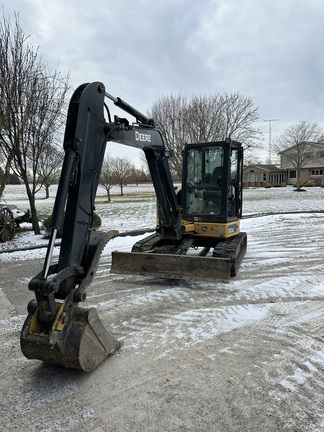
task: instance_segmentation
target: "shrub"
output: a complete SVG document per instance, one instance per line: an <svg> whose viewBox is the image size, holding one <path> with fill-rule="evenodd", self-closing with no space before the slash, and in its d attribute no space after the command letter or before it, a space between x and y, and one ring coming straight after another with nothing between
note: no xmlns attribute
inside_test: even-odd
<svg viewBox="0 0 324 432"><path fill-rule="evenodd" d="M91 228L96 229L98 229L101 225L101 220L100 216L96 213L93 213L93 218Z"/></svg>
<svg viewBox="0 0 324 432"><path fill-rule="evenodd" d="M265 183L267 184L264 184L264 188L271 188L272 186L273 185L269 183Z"/></svg>
<svg viewBox="0 0 324 432"><path fill-rule="evenodd" d="M303 187L310 187L314 186L314 183L309 181L308 181L304 183L300 183L300 185L298 186ZM296 182L293 186L293 187L297 188L297 184Z"/></svg>
<svg viewBox="0 0 324 432"><path fill-rule="evenodd" d="M47 239L50 235L52 228L52 214L43 221L43 226L45 230L45 236ZM101 225L101 219L99 215L95 213L93 215L92 225L91 223L91 228L96 229L100 227ZM66 216L64 215L62 223L62 225L58 230L57 234L57 238L61 238L63 233L64 217Z"/></svg>
<svg viewBox="0 0 324 432"><path fill-rule="evenodd" d="M12 173L10 173L7 180L7 184L15 185L19 185L21 183L19 178L16 174ZM0 182L2 182L4 177L4 172L2 168L0 166Z"/></svg>
<svg viewBox="0 0 324 432"><path fill-rule="evenodd" d="M19 177L16 174L12 173L10 175L9 173L8 184L14 185L18 185L21 184Z"/></svg>

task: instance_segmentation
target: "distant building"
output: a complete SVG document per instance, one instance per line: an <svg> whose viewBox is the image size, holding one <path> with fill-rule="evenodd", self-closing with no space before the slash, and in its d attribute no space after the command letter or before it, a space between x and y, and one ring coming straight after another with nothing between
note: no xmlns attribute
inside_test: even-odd
<svg viewBox="0 0 324 432"><path fill-rule="evenodd" d="M285 169L279 168L275 165L263 164L257 164L255 165L249 165L243 169L243 187L261 187L267 184L276 185L280 185L285 186L287 183L287 173Z"/></svg>
<svg viewBox="0 0 324 432"><path fill-rule="evenodd" d="M316 185L324 185L324 142L301 142L298 157L301 161L301 165L299 179L300 183L303 184L307 182L310 182ZM297 175L296 164L291 162L297 160L297 145L296 145L282 151L277 154L280 156L280 165L287 173L287 184L295 184L297 180ZM302 162L307 161L306 163Z"/></svg>

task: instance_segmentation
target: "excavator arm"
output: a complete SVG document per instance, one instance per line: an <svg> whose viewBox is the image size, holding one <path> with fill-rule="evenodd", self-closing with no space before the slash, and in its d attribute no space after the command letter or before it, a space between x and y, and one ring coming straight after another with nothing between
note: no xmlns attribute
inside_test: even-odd
<svg viewBox="0 0 324 432"><path fill-rule="evenodd" d="M129 125L128 119L120 118L115 116L114 122L106 125L107 140L135 147L143 150L147 161L157 199L157 211L159 223L158 230L162 239L169 240L179 240L181 237L181 209L178 202L173 184L168 161L170 154L166 149L161 135L159 130L155 128L153 120L147 119L146 123L139 122L136 124ZM131 107L127 105L128 109L127 112L131 113ZM134 115L139 112L134 109ZM124 107L124 104L120 106Z"/></svg>
<svg viewBox="0 0 324 432"><path fill-rule="evenodd" d="M94 276L102 250L109 239L117 235L116 231L105 233L97 232L91 229L95 199L107 141L112 141L140 148L145 153L155 189L157 200L160 236L164 239L179 239L181 235L181 213L173 186L167 159L168 155L160 133L154 126L154 122L119 98L114 98L107 93L103 84L99 82L83 84L74 93L69 104L64 141L65 156L52 217L52 229L45 260L42 271L29 282L29 289L35 293L35 299L28 304L28 314L21 333L21 350L27 358L34 358L68 367L77 368L89 371L99 365L106 356L114 352L119 346L118 341L106 331L99 318L95 309L79 308L78 303L86 299L86 290ZM131 125L127 119L115 116L112 122L105 102L105 96L113 100L114 104L134 117L136 121ZM64 220L63 232L58 262L52 265L52 256L57 233ZM104 117L107 108L108 122Z"/></svg>

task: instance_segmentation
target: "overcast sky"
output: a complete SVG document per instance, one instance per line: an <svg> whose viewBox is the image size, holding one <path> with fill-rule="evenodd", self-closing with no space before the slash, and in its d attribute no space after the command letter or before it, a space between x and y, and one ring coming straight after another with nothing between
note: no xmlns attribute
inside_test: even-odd
<svg viewBox="0 0 324 432"><path fill-rule="evenodd" d="M31 34L30 41L41 48L44 59L64 73L70 71L73 88L85 82L102 81L108 93L120 97L144 113L162 96L180 92L184 95L239 92L250 97L258 107L262 120L279 119L271 123L273 140L290 124L303 120L321 123L324 128L324 49L324 1L318 0L94 0L2 0L5 16L13 16L13 11L18 12L21 26L26 34ZM261 122L258 126L264 131L265 159L268 153L269 124ZM131 155L134 150L127 147L127 154Z"/></svg>

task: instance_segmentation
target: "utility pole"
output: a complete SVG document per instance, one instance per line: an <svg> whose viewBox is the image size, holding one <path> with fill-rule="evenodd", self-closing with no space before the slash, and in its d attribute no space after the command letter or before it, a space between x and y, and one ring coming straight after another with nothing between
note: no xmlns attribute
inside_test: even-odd
<svg viewBox="0 0 324 432"><path fill-rule="evenodd" d="M279 121L279 119L267 119L263 121L269 123L269 144L268 153L269 151L268 163L271 164L272 148L271 131L271 126L273 121Z"/></svg>

